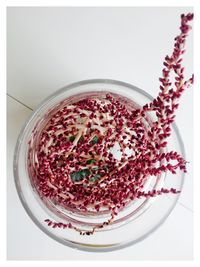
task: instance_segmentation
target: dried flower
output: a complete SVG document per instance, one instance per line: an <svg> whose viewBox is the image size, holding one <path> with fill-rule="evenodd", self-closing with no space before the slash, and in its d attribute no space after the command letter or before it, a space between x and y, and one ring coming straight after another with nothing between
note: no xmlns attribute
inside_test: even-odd
<svg viewBox="0 0 200 267"><path fill-rule="evenodd" d="M112 222L122 208L138 198L147 198L169 193L176 194L181 192L174 188L144 191L144 186L149 177L156 176L169 171L174 174L179 170L186 172L186 161L177 152L171 151L166 153L167 139L171 133L171 125L175 118L175 112L178 107L178 101L186 88L193 84L194 79L193 74L190 79L185 80L182 64L182 57L187 36L190 29L189 23L193 18L193 14L181 15L181 32L175 39L174 49L171 56L166 56L163 65L162 75L159 79L161 84L159 95L151 102L146 104L140 109L133 107L130 111L113 93L102 94L92 98L86 98L73 103L69 106L65 106L54 112L42 131L38 142L36 129L34 129L32 137L28 144L29 148L28 160L29 172L33 183L41 198L47 198L67 209L73 207L80 211L96 210L98 213L102 208L108 210L111 216L109 220L96 227L91 231L83 231L71 224L66 224L59 222L53 222L48 219L44 220L50 227L67 228L73 229L84 235L94 234L95 230L105 227ZM155 112L157 119L149 124L149 111ZM170 74L174 74L174 83L170 79ZM118 159L114 150L117 150L120 154ZM130 154L125 150L129 149Z"/></svg>

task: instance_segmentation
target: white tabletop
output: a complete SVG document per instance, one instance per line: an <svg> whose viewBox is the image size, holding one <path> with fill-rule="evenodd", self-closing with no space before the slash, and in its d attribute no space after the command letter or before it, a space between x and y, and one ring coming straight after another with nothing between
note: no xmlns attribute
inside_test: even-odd
<svg viewBox="0 0 200 267"><path fill-rule="evenodd" d="M7 145L8 149L8 199L7 203L8 209L7 233L8 239L8 259L17 260L109 260L190 260L193 256L193 210L192 139L192 129L193 125L192 116L193 101L191 89L187 90L182 97L180 107L177 113L176 122L183 138L186 152L186 160L190 162L183 191L176 207L163 225L153 234L138 244L118 251L103 253L92 253L79 251L62 245L46 236L30 219L21 205L15 189L12 170L13 152L17 137L26 118L32 112L30 108L34 108L47 96L58 89L72 82L95 78L107 78L119 80L133 84L153 95L157 96L159 85L158 78L161 74L163 57L173 49L173 39L179 32L179 15L192 10L188 8L21 8L17 8L8 8L8 41L7 45L8 51L8 103L7 107L8 131ZM192 73L192 33L188 40L184 62L187 76Z"/></svg>

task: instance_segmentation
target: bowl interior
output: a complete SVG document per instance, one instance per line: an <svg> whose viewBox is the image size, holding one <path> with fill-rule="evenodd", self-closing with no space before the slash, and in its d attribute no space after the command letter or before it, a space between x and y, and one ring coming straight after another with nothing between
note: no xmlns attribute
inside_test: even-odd
<svg viewBox="0 0 200 267"><path fill-rule="evenodd" d="M94 236L82 236L69 229L56 229L48 227L44 220L48 218L60 222L73 222L83 229L90 229L92 226L97 225L106 219L108 215L107 211L98 212L82 213L74 210L66 209L46 199L41 199L30 178L31 175L27 166L28 144L30 137L34 132L39 135L39 131L44 125L53 112L61 106L79 99L92 96L98 94L104 95L108 92L119 96L120 100L127 105L139 107L151 101L152 97L142 90L128 84L122 82L110 80L89 80L73 84L65 87L61 89L41 103L41 104L33 113L24 126L19 136L15 151L14 164L14 173L15 181L18 193L23 205L33 221L47 234L56 240L66 245L89 251L100 251L118 249L136 242L144 238L155 230L167 217L175 205L179 195L164 195L153 198L143 199L139 199L131 203L121 211L110 226L97 232ZM165 175L161 175L150 181L144 185L148 188L153 188L160 189L163 185L166 187L173 187L180 191L183 185L184 176L181 172L175 176L168 173ZM169 139L168 150L175 150L184 156L184 149L179 132L175 124L172 126L172 134ZM148 124L154 119L150 114L148 118Z"/></svg>

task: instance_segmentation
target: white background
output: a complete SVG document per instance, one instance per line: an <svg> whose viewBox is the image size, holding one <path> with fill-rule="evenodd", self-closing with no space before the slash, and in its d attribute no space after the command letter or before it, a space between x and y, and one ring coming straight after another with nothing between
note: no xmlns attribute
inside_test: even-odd
<svg viewBox="0 0 200 267"><path fill-rule="evenodd" d="M128 82L148 92L153 96L157 96L159 85L158 78L161 74L163 57L173 49L173 39L179 32L179 17L181 13L191 11L189 8L41 8L19 8L8 8L7 27L7 83L8 103L7 107L8 133L7 143L8 169L8 199L7 203L8 209L7 231L8 251L8 259L17 259L36 260L40 259L81 260L104 260L108 259L135 260L149 260L153 259L184 260L192 259L193 251L192 229L193 225L192 176L192 111L193 107L192 90L186 91L181 101L176 121L183 138L186 150L186 158L189 162L185 185L178 204L165 223L152 235L145 240L131 247L118 251L97 254L78 251L64 246L51 239L38 229L25 213L18 198L13 182L12 165L14 147L21 127L31 110L18 102L22 102L30 108L35 108L40 101L54 91L72 82L85 79L100 78L108 78ZM192 72L192 33L187 42L185 60L187 78Z"/></svg>

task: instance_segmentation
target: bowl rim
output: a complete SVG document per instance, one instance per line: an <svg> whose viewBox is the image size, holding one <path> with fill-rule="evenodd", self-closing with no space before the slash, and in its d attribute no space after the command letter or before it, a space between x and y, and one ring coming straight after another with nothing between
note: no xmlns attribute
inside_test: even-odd
<svg viewBox="0 0 200 267"><path fill-rule="evenodd" d="M84 251L91 252L104 252L113 251L125 248L130 246L143 240L148 236L155 232L165 221L171 213L178 201L180 194L178 194L173 204L169 210L162 219L158 221L150 231L138 238L134 240L128 242L120 243L105 245L101 245L85 244L68 240L63 238L62 239L58 237L46 229L41 223L35 216L32 212L23 196L19 180L18 167L18 157L22 142L21 141L28 126L31 121L40 111L46 104L56 96L63 93L67 90L83 85L100 83L105 84L109 84L127 87L147 97L150 101L154 99L150 94L143 90L131 84L117 80L109 79L90 79L86 80L82 80L77 82L71 83L57 90L44 99L33 111L28 117L22 127L15 146L13 164L13 171L15 186L20 200L22 205L27 213L31 219L43 232L56 241L66 246ZM185 151L184 144L182 139L178 128L175 123L172 123L173 130L174 130L179 142L180 147L182 156L185 158ZM181 173L181 190L184 184L185 178L185 173Z"/></svg>

